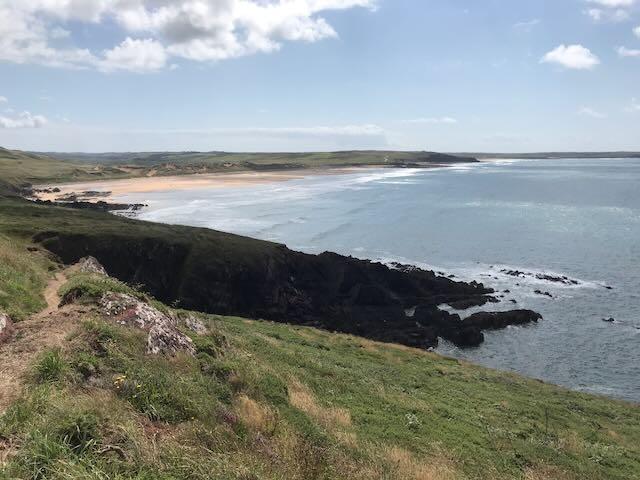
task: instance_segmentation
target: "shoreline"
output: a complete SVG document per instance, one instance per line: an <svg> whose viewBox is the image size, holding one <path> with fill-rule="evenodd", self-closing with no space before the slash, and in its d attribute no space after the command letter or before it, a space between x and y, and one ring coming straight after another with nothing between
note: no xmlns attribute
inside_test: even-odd
<svg viewBox="0 0 640 480"><path fill-rule="evenodd" d="M299 169L209 173L163 176L134 177L119 179L105 179L88 181L34 185L31 198L38 201L67 203L78 202L96 203L107 199L111 201L127 201L127 195L134 194L155 192L217 188L239 188L302 179L306 177L318 175L345 175L375 169L410 168L387 165L372 165L366 166L335 167ZM440 168L452 166L448 164L430 164L410 167L426 169Z"/></svg>

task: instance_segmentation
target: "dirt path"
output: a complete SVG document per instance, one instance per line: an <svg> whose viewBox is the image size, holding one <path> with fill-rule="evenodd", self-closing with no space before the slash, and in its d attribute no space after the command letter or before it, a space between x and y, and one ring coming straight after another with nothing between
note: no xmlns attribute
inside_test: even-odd
<svg viewBox="0 0 640 480"><path fill-rule="evenodd" d="M63 341L70 332L73 326L69 312L59 308L60 299L58 295L58 290L67 280L66 272L62 271L57 273L48 283L43 294L48 307L26 320L15 324L15 332L12 338L5 344L0 346L0 416L9 405L20 395L24 376L39 353L46 349L62 345Z"/></svg>

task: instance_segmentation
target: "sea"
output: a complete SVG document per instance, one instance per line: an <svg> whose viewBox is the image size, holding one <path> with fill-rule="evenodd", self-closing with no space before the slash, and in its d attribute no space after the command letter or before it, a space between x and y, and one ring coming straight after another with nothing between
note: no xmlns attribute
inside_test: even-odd
<svg viewBox="0 0 640 480"><path fill-rule="evenodd" d="M503 160L425 169L403 168L360 169L341 174L316 174L293 180L242 187L167 191L126 195L126 201L149 204L138 217L145 220L210 228L286 244L289 248L312 253L328 251L389 263L395 261L432 269L461 280L476 280L500 292L502 303L485 306L484 310L534 309L545 317L537 324L485 333L486 343L474 349L459 349L443 340L436 351L497 369L512 371L577 390L640 402L640 159L576 159ZM479 309L456 312L464 317ZM561 277L561 283L547 278Z"/></svg>

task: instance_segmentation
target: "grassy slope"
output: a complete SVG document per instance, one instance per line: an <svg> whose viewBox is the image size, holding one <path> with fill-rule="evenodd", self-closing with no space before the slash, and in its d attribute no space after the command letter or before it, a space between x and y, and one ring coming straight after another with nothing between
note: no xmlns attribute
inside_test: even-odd
<svg viewBox="0 0 640 480"><path fill-rule="evenodd" d="M386 163L422 161L445 161L445 158L429 152L373 151L343 151L341 152L279 153L240 153L218 152L154 152L99 154L50 154L55 158L66 158L83 163L122 164L145 166L159 165L169 163L177 165L199 165L222 168L226 164L232 164L238 167L251 165L258 166L264 165L277 166L297 166L310 168L328 166L373 164L382 165ZM449 160L455 160L452 156Z"/></svg>
<svg viewBox="0 0 640 480"><path fill-rule="evenodd" d="M315 168L360 165L383 165L396 162L407 163L418 161L427 162L441 162L460 161L460 159L422 152L394 152L370 151L319 153L284 153L280 154L246 153L162 153L106 154L97 155L85 154L53 154L48 155L9 150L0 148L0 194L9 186L19 186L26 183L37 184L153 176L242 171L249 170L295 168Z"/></svg>
<svg viewBox="0 0 640 480"><path fill-rule="evenodd" d="M95 313L79 314L78 328L60 351L46 352L34 367L31 390L0 421L0 436L17 446L0 478L108 478L173 479L181 478L294 479L528 479L640 479L640 409L628 404L568 391L510 374L501 373L423 352L310 329L218 316L203 317L214 333L206 337L194 337L199 351L197 358L162 359L145 356L145 335L106 322ZM125 286L84 275L72 279L74 286L85 285L88 293L97 295L104 290L129 290Z"/></svg>
<svg viewBox="0 0 640 480"><path fill-rule="evenodd" d="M42 309L45 305L40 293L44 289L48 276L47 270L53 264L47 257L40 254L27 255L28 242L8 237L0 233L0 309L9 314L13 319L18 321Z"/></svg>
<svg viewBox="0 0 640 480"><path fill-rule="evenodd" d="M7 190L7 187L17 187L27 183L34 184L50 182L54 183L75 181L96 180L107 178L122 178L130 176L116 168L105 166L88 165L50 158L45 156L18 151L12 151L0 148L0 194Z"/></svg>

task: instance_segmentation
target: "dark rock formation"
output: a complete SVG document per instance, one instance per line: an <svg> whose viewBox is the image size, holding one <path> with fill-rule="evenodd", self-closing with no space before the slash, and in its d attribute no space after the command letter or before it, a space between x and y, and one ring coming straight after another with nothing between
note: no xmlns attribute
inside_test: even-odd
<svg viewBox="0 0 640 480"><path fill-rule="evenodd" d="M512 325L523 325L535 322L543 318L539 313L529 310L514 310L505 312L480 312L472 315L461 322L465 325L476 327L483 330L493 330L502 329Z"/></svg>
<svg viewBox="0 0 640 480"><path fill-rule="evenodd" d="M49 205L84 210L93 210L105 212L126 211L138 211L147 206L144 204L131 204L111 203L103 201L92 202L86 201L67 201L61 202L59 201L53 202L49 200L34 200L35 203L42 205Z"/></svg>
<svg viewBox="0 0 640 480"><path fill-rule="evenodd" d="M460 300L453 301L448 303L449 306L457 310L465 310L473 307L486 305L484 304L489 303L499 303L499 300L497 298L487 295L483 295L475 298L473 297ZM505 296L500 296L503 298Z"/></svg>
<svg viewBox="0 0 640 480"><path fill-rule="evenodd" d="M115 277L128 283L142 285L145 291L167 304L177 305L183 309L311 326L421 348L434 347L441 336L463 346L480 344L482 336L477 326L464 324L459 317L439 310L437 306L443 304L478 306L492 300L492 290L477 282L458 282L412 266L396 265L392 268L382 264L329 253L311 255L289 250L285 246L204 229L162 225L127 220L123 228L111 229L102 226L98 233L90 229L75 231L46 231L35 236L35 240L69 264L87 255L93 256ZM417 306L414 318L404 313Z"/></svg>
<svg viewBox="0 0 640 480"><path fill-rule="evenodd" d="M483 330L503 329L511 325L521 325L537 321L542 318L540 314L529 310L516 310L505 312L479 312L461 320L458 314L451 314L429 306L418 306L415 311L414 318L418 324L431 331L434 335L442 337L460 347L470 347L480 345L484 340ZM434 342L437 346L437 337Z"/></svg>
<svg viewBox="0 0 640 480"><path fill-rule="evenodd" d="M572 279L566 276L562 275L554 275L539 273L528 272L516 270L504 269L499 270L502 274L518 278L524 278L528 277L533 278L540 280L572 286L581 284L578 280Z"/></svg>
<svg viewBox="0 0 640 480"><path fill-rule="evenodd" d="M535 294L542 296L546 296L550 298L553 298L553 296L550 292L537 289L537 290L534 291Z"/></svg>

